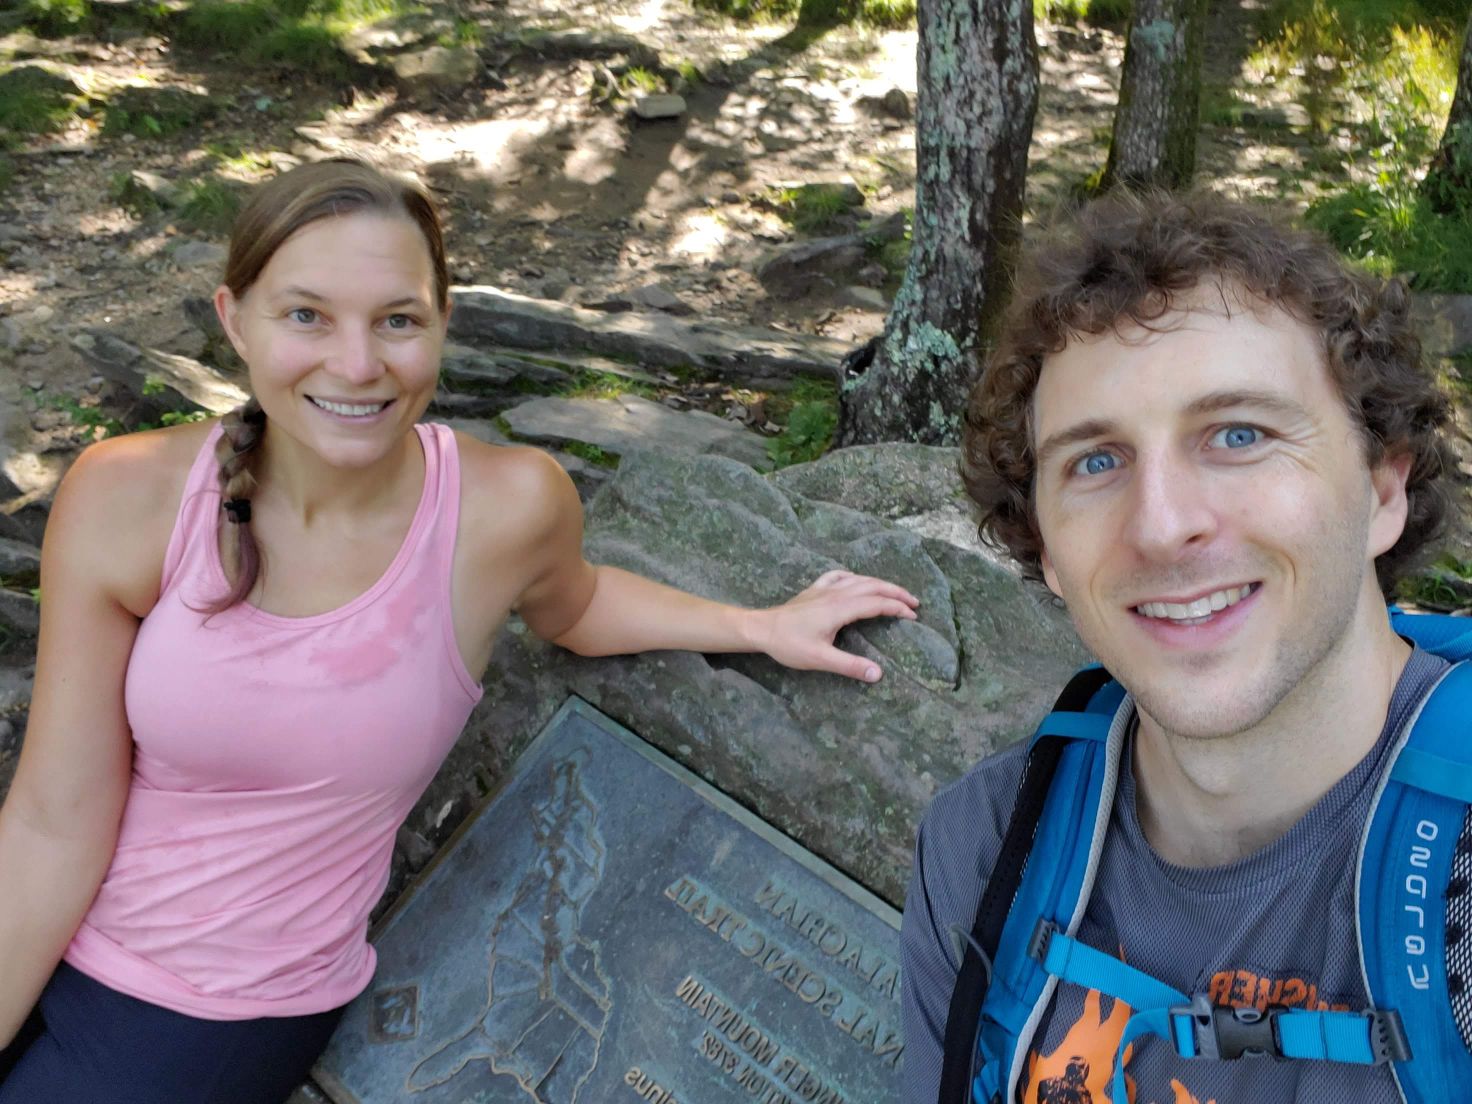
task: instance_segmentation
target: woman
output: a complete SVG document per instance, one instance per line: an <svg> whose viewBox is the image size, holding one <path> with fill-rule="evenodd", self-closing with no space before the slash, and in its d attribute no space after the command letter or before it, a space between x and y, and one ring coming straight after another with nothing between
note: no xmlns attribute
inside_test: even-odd
<svg viewBox="0 0 1472 1104"><path fill-rule="evenodd" d="M765 652L787 665L877 680L878 668L831 645L844 623L878 615L913 617L914 598L893 584L834 571L783 606L757 612L718 604L582 559L580 502L562 469L538 450L488 447L442 427L417 425L435 389L450 304L441 226L426 194L353 161L304 165L260 187L238 220L216 306L227 334L249 369L253 400L222 421L115 438L87 449L58 489L44 546L42 627L30 724L14 783L0 815L0 1047L0 1102L278 1104L303 1077L348 1002L367 985L375 961L365 938L368 913L386 882L394 835L471 713L498 628L514 609L538 635L587 656L661 648Z"/></svg>

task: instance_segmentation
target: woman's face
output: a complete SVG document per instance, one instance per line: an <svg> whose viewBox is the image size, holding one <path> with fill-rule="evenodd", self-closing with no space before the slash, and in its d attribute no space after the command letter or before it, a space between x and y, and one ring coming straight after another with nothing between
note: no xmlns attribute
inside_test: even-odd
<svg viewBox="0 0 1472 1104"><path fill-rule="evenodd" d="M299 229L277 249L245 294L237 298L224 286L216 292L216 305L227 333L248 368L252 390L269 419L270 433L283 433L333 467L365 467L387 456L424 412L435 390L448 317L438 306L429 249L418 226L409 218L373 212L317 220Z"/></svg>

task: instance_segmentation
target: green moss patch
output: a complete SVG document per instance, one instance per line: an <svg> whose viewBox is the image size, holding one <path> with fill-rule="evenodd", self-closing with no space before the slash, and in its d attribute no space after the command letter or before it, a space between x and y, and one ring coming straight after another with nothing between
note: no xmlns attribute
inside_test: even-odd
<svg viewBox="0 0 1472 1104"><path fill-rule="evenodd" d="M113 135L127 133L140 137L165 137L194 127L219 113L222 104L212 97L182 88L131 86L122 89L108 99L105 112L104 133Z"/></svg>
<svg viewBox="0 0 1472 1104"><path fill-rule="evenodd" d="M0 75L0 132L9 131L19 134L41 134L53 132L64 128L83 101L82 91L70 78L36 64L15 66Z"/></svg>

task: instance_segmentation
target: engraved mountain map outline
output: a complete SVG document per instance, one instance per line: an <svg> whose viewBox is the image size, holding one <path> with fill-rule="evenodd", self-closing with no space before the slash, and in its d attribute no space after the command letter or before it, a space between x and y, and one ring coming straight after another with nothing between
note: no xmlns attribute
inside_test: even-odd
<svg viewBox="0 0 1472 1104"><path fill-rule="evenodd" d="M550 792L533 806L534 861L518 885L509 906L497 918L490 932L487 1000L477 1018L422 1059L407 1076L406 1088L415 1095L459 1078L474 1064L487 1061L494 1074L511 1076L533 1104L578 1104L583 1089L597 1067L612 1003L610 978L603 969L599 942L585 938L579 931L584 906L601 881L605 870L606 848L598 827L599 807L582 783L588 752L582 747L550 765Z"/></svg>

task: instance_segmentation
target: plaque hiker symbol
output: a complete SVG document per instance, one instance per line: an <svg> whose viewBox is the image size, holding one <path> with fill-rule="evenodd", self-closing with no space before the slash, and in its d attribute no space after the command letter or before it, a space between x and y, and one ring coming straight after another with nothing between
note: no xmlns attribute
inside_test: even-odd
<svg viewBox="0 0 1472 1104"><path fill-rule="evenodd" d="M612 1002L610 981L601 964L599 944L579 934L583 908L605 873L605 845L598 828L598 806L583 786L582 775L588 752L581 748L550 766L550 793L534 806L532 825L536 849L531 866L491 930L487 1002L479 1017L417 1064L408 1076L408 1091L418 1093L449 1082L475 1063L488 1062L494 1074L512 1076L529 1099L536 1104L578 1104L580 1093L597 1066Z"/></svg>

